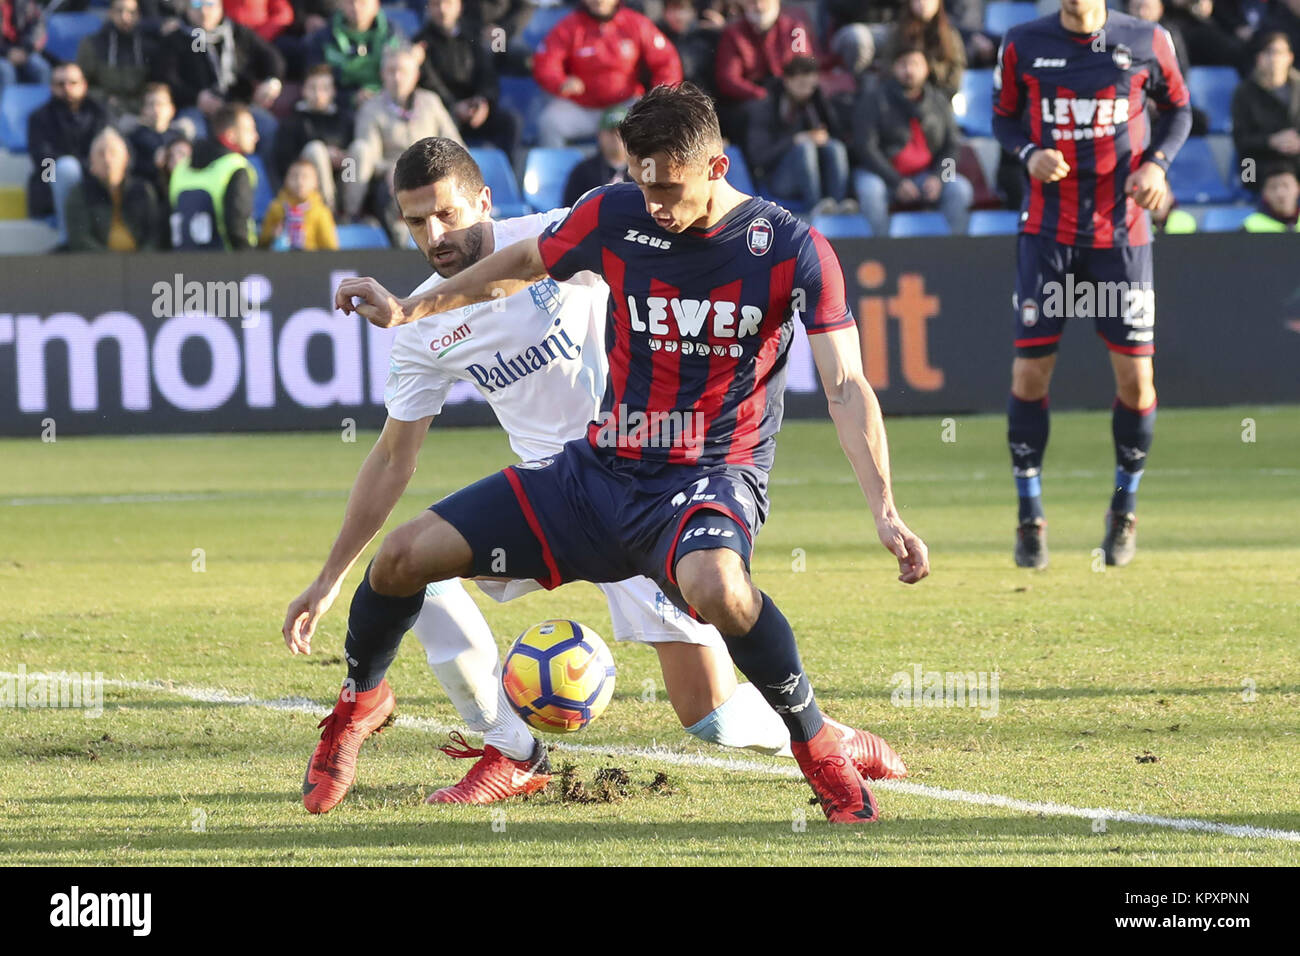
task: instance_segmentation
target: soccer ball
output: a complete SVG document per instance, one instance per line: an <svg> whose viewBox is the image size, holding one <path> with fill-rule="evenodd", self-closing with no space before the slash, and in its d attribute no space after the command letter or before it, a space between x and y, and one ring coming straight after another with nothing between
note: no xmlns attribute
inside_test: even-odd
<svg viewBox="0 0 1300 956"><path fill-rule="evenodd" d="M616 670L612 656L604 640L592 630L570 620L550 620L532 626L517 638L506 655L502 675L504 690L522 719L536 729L554 733L566 733L580 730L601 714L612 699Z"/></svg>

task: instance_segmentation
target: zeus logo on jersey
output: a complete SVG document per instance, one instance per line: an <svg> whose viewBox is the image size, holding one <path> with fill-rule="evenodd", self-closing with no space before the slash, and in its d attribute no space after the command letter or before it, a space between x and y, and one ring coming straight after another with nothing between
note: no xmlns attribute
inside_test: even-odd
<svg viewBox="0 0 1300 956"><path fill-rule="evenodd" d="M572 360L579 356L582 348L573 342L565 330L561 329L539 343L510 358L504 358L499 350L495 354L496 363L487 367L473 362L466 369L478 385L489 394L512 384L555 361L563 359Z"/></svg>
<svg viewBox="0 0 1300 956"><path fill-rule="evenodd" d="M764 312L758 306L748 305L737 306L736 302L670 298L650 296L639 306L636 297L629 295L627 301L631 330L658 336L672 335L673 331L668 321L670 312L676 327L676 334L682 338L691 338L710 333L712 338L742 338L758 335ZM710 323L710 332L704 333L706 321Z"/></svg>
<svg viewBox="0 0 1300 956"><path fill-rule="evenodd" d="M663 250L667 250L671 248L671 241L658 238L642 233L635 229L628 228L623 240L638 244L646 245Z"/></svg>
<svg viewBox="0 0 1300 956"><path fill-rule="evenodd" d="M1129 119L1129 100L1120 98L1093 98L1043 97L1041 101L1041 111L1044 122L1052 124L1051 138L1055 140L1075 140L1099 138L1114 135L1118 126L1124 125Z"/></svg>

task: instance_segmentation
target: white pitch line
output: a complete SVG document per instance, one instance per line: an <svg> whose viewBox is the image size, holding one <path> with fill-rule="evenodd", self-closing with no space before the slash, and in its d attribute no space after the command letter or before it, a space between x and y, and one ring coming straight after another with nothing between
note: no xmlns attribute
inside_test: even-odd
<svg viewBox="0 0 1300 956"><path fill-rule="evenodd" d="M944 788L907 781L875 781L874 788L950 802L996 807L1029 814L1100 820L1238 837L1300 842L1300 831L1225 823L1193 818L1171 817L1104 808L1086 808L1045 801L1030 801L1001 795ZM794 779L802 777L796 766L749 759L712 756L682 752L662 747L611 746L565 742L554 744L555 749L577 753L643 758L678 766L705 767L734 772L741 771ZM327 712L328 705L299 696L267 700L232 694L222 689L192 687L159 680L151 681L104 680L103 686L172 694L203 703L262 708L317 716ZM439 735L463 729L427 718L398 716L394 724ZM28 680L82 676L51 673L22 674ZM21 675L0 671L0 680L16 679Z"/></svg>

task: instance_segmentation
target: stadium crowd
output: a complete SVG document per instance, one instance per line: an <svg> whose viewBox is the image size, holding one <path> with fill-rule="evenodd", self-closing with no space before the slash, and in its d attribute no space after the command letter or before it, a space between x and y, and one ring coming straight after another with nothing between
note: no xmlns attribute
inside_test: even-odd
<svg viewBox="0 0 1300 956"><path fill-rule="evenodd" d="M589 187L625 179L627 156L614 128L626 107L652 85L688 79L712 93L717 103L736 178L838 235L899 234L909 212L931 211L927 228L960 234L971 229L972 211L1001 210L991 231L1012 231L1024 181L1018 163L983 130L1000 35L1011 24L1056 7L995 0L832 0L782 5L780 0L578 0L573 6L535 5L524 0L428 0L427 5L380 5L380 0L110 0L105 9L83 0L0 0L0 146L27 154L26 217L50 222L68 250L221 249L323 249L404 241L389 187L393 164L406 145L425 136L446 136L473 147L505 213L571 202ZM1194 134L1222 141L1217 188L1180 187L1183 166L1170 170L1176 199L1155 217L1170 233L1197 229L1196 203L1236 204L1232 225L1259 231L1296 230L1300 167L1299 0L1128 0L1127 11L1167 28L1183 72L1203 68L1211 86L1193 84ZM1191 160L1211 154L1191 140Z"/></svg>

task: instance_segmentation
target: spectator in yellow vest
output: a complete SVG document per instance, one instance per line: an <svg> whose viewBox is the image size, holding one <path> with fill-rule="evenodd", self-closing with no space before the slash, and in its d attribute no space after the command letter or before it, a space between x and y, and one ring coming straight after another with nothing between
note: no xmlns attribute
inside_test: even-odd
<svg viewBox="0 0 1300 956"><path fill-rule="evenodd" d="M1260 209L1246 218L1241 228L1250 232L1297 232L1300 215L1300 181L1289 166L1275 167L1266 173L1262 184Z"/></svg>

